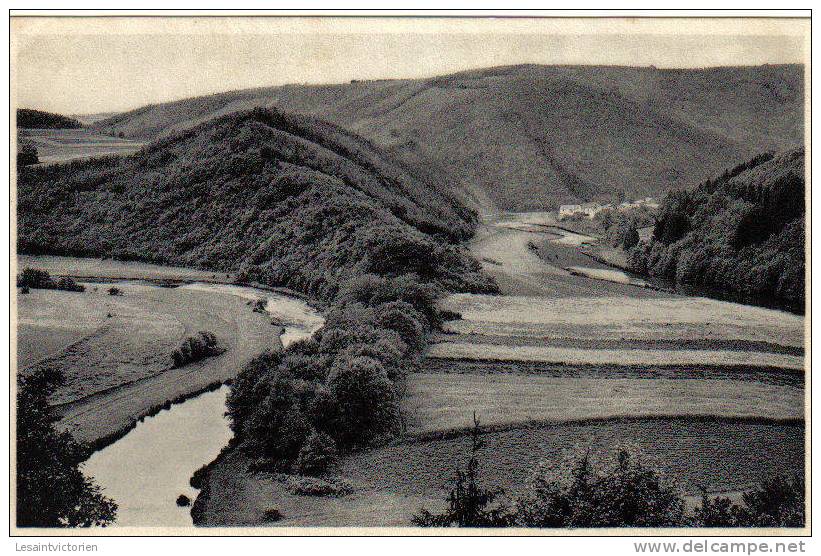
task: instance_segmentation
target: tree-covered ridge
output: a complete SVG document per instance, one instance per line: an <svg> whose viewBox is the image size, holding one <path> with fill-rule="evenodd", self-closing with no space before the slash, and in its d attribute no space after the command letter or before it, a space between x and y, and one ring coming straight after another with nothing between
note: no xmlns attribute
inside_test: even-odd
<svg viewBox="0 0 821 556"><path fill-rule="evenodd" d="M496 287L457 243L470 237L477 217L443 192L444 186L423 181L360 138L313 118L282 114L274 110L256 109L225 116L154 143L131 157L114 157L22 170L18 177L18 252L86 256L106 256L227 271L239 271L244 279L269 285L286 286L324 299L333 300L342 281L368 272L385 276L409 273L456 291L493 291Z"/></svg>
<svg viewBox="0 0 821 556"><path fill-rule="evenodd" d="M74 129L81 128L82 124L78 120L58 114L32 109L17 109L17 128L44 129Z"/></svg>
<svg viewBox="0 0 821 556"><path fill-rule="evenodd" d="M678 282L730 293L744 299L770 301L789 309L803 312L805 289L805 189L804 149L800 148L778 155L764 154L736 167L690 191L682 190L671 193L662 203L651 241L637 246L630 253L630 264L636 271L673 279Z"/></svg>

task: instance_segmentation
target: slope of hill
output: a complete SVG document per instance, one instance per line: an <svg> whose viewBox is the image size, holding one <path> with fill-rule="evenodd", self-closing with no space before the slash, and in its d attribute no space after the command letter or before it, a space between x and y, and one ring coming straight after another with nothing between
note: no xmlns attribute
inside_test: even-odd
<svg viewBox="0 0 821 556"><path fill-rule="evenodd" d="M639 244L630 254L630 264L637 271L673 279L680 283L695 285L733 294L747 300L772 302L794 311L803 311L805 290L805 184L804 151L803 147L775 156L768 154L760 155L689 191L674 191L663 201L650 243Z"/></svg>
<svg viewBox="0 0 821 556"><path fill-rule="evenodd" d="M684 70L647 68L525 65L472 71L432 79L367 81L336 85L296 85L238 91L143 107L96 123L101 128L135 138L151 138L190 127L216 116L256 106L273 106L330 120L386 149L418 172L436 172L447 177L451 189L479 209L535 210L554 207L559 203L608 197L612 191L623 188L630 197L660 194L669 187L684 186L693 174L707 175L763 151L787 149L803 142L803 66L793 65Z"/></svg>
<svg viewBox="0 0 821 556"><path fill-rule="evenodd" d="M16 124L18 128L41 129L76 129L83 126L78 120L63 115L30 109L18 109Z"/></svg>
<svg viewBox="0 0 821 556"><path fill-rule="evenodd" d="M289 287L330 300L345 280L364 273L393 275L411 272L453 290L492 291L495 285L480 273L480 266L456 244L471 236L477 217L434 185L426 183L362 139L313 117L284 115L275 110L257 109L225 116L162 139L128 157L114 157L22 170L18 178L18 253L113 257L237 272L247 280Z"/></svg>

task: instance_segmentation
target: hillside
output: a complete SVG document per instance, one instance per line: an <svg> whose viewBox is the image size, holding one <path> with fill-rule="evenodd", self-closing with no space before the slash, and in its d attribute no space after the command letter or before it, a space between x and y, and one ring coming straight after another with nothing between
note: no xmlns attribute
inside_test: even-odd
<svg viewBox="0 0 821 556"><path fill-rule="evenodd" d="M805 186L804 151L802 147L776 156L769 154L761 155L703 183L691 191L683 190L671 193L662 204L650 243L639 244L630 254L630 264L636 271L673 279L680 283L704 287L731 294L744 300L771 303L803 313L805 289Z"/></svg>
<svg viewBox="0 0 821 556"><path fill-rule="evenodd" d="M245 280L290 288L330 300L344 281L367 272L387 276L408 273L457 291L492 291L495 285L480 273L480 267L456 244L472 235L476 216L447 195L438 193L443 187L427 183L360 138L315 118L282 114L274 110L257 109L225 116L159 140L130 157L113 157L21 170L18 179L18 253L114 257L224 271L238 271Z"/></svg>
<svg viewBox="0 0 821 556"><path fill-rule="evenodd" d="M684 70L647 68L527 65L484 69L428 79L368 81L336 85L297 85L237 91L144 107L97 122L99 129L135 138L155 138L233 111L264 105L321 117L356 133L383 148L421 174L445 176L451 190L479 209L537 210L572 201L607 198L613 190L623 188L630 197L654 195L689 184L691 175L708 175L767 150L782 150L803 143L803 66L793 65Z"/></svg>
<svg viewBox="0 0 821 556"><path fill-rule="evenodd" d="M18 109L16 124L18 128L39 129L76 129L83 126L78 120L63 115L30 109Z"/></svg>

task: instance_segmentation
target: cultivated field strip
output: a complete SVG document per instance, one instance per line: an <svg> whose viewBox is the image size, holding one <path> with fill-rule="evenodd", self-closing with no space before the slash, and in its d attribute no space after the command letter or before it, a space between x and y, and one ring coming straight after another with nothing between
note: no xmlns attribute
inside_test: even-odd
<svg viewBox="0 0 821 556"><path fill-rule="evenodd" d="M700 485L713 492L727 492L747 487L774 473L790 474L804 470L804 423L771 423L726 419L634 419L576 423L542 424L492 432L483 435L486 446L482 460L482 477L487 488L501 488L511 495L527 483L542 461L561 462L568 451L590 449L595 458L608 457L617 446L631 445L646 459L677 480L685 494L698 494ZM469 453L470 439L465 435L414 441L349 455L341 463L339 473L357 483L379 491L418 496L427 495L442 500L446 494L445 488L457 468L464 467Z"/></svg>
<svg viewBox="0 0 821 556"><path fill-rule="evenodd" d="M569 365L614 365L635 366L639 365L668 367L707 366L758 368L779 368L799 370L804 368L804 357L792 355L728 350L620 349L584 349L565 347L531 346L511 346L494 344L443 342L431 346L427 355L434 358L468 359L512 361L536 361Z"/></svg>
<svg viewBox="0 0 821 556"><path fill-rule="evenodd" d="M463 429L471 426L474 410L486 426L495 426L538 421L553 422L620 417L699 416L714 416L739 418L762 417L778 420L804 419L804 394L802 388L745 380L690 378L679 379L657 378L606 378L563 377L519 374L462 374L416 373L408 377L407 392L403 404L403 414L408 433L414 434Z"/></svg>

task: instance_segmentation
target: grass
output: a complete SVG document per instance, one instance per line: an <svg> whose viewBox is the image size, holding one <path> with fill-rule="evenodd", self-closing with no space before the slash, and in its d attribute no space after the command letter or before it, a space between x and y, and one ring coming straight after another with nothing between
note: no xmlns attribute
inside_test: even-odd
<svg viewBox="0 0 821 556"><path fill-rule="evenodd" d="M52 353L38 364L61 368L67 381L55 394L52 400L62 417L61 426L73 432L81 440L94 444L133 424L134 420L166 402L203 389L212 384L231 379L248 360L265 349L278 347L280 327L272 326L265 316L250 311L241 296L186 288L165 288L129 283L119 283L123 296L108 296L103 285L82 294L48 291L33 292L19 305L21 337L25 339L19 346L19 366L39 355L36 351L26 351L26 346L36 346L39 339L52 337L52 332L68 327L73 333L64 336L67 347L52 340ZM208 326L227 349L223 355L177 369L172 369L170 354L182 338ZM84 296L81 314L77 312L79 305L73 296ZM73 323L74 314L79 314L82 328Z"/></svg>
<svg viewBox="0 0 821 556"><path fill-rule="evenodd" d="M708 366L719 366L739 368L779 368L797 370L804 370L804 357L794 355L728 350L714 350L634 349L581 349L570 347L530 346L515 346L462 342L442 342L432 346L427 353L428 357L456 359L469 359L515 361L534 361L567 365L640 366L679 367L685 374L688 367L701 368Z"/></svg>
<svg viewBox="0 0 821 556"><path fill-rule="evenodd" d="M17 269L28 268L35 268L45 270L54 276L68 275L80 278L113 279L196 281L233 281L233 275L223 274L180 267L164 266L132 261L119 261L111 259L79 258L72 257L17 255Z"/></svg>
<svg viewBox="0 0 821 556"><path fill-rule="evenodd" d="M775 419L800 419L804 417L803 389L785 385L767 384L752 381L714 378L588 378L577 376L544 376L529 374L464 374L416 373L408 377L407 393L403 403L403 413L409 433L415 434L464 428L471 426L473 410L482 417L483 424L490 426L507 425L532 421L564 421L621 417L714 415L724 417L767 417Z"/></svg>
<svg viewBox="0 0 821 556"><path fill-rule="evenodd" d="M772 424L727 420L641 419L527 427L487 433L481 466L481 479L486 486L505 489L507 495L516 495L541 461L558 461L568 449L590 446L605 453L626 442L635 446L664 472L679 479L683 491L688 494L697 493L699 484L715 492L733 491L744 488L772 473L785 473L804 470L804 427L799 424ZM448 484L457 466L465 464L469 440L464 435L451 438L408 442L353 454L343 459L335 474L354 484L354 494L341 498L318 498L292 495L273 476L248 472L248 461L235 451L228 451L213 464L202 495L197 500L200 525L215 526L263 525L266 510L273 508L282 512L282 526L410 526L410 517L422 507L437 509L443 506Z"/></svg>
<svg viewBox="0 0 821 556"><path fill-rule="evenodd" d="M460 313L463 319L446 323L447 330L462 334L525 336L539 338L568 337L656 340L709 338L713 339L773 342L783 345L801 347L804 343L804 317L778 311L703 298L676 296L653 298L601 295L597 297L574 297L558 298L523 296L497 296L457 294L449 297L441 304L442 308Z"/></svg>
<svg viewBox="0 0 821 556"><path fill-rule="evenodd" d="M724 420L656 419L631 420L527 427L488 433L484 436L487 446L483 460L483 477L489 486L513 492L526 482L537 464L544 460L556 460L562 451L577 448L589 448L598 453L609 452L619 445L627 443L635 446L663 471L680 481L685 492L689 494L698 492L697 485L701 484L715 491L740 489L772 473L804 470L804 427L799 424L765 424ZM355 454L342 461L339 473L356 483L366 484L375 489L404 494L444 494L443 489L457 466L465 462L469 439L461 437L408 443Z"/></svg>
<svg viewBox="0 0 821 556"><path fill-rule="evenodd" d="M143 146L144 142L103 135L89 129L23 129L18 132L19 140L33 143L38 151L38 157L41 163L65 162L71 160L109 155L132 154Z"/></svg>

